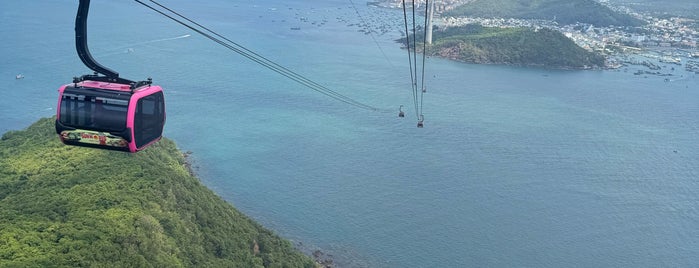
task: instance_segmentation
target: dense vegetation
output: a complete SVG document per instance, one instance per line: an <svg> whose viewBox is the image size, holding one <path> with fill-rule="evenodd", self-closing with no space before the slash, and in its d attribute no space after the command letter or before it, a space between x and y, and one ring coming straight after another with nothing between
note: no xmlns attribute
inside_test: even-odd
<svg viewBox="0 0 699 268"><path fill-rule="evenodd" d="M642 26L643 22L627 14L620 14L593 0L476 0L458 7L445 15L450 16L492 17L501 18L539 19L544 20L554 20L563 25L570 24L574 24L577 22L586 23L602 27L611 25L620 26Z"/></svg>
<svg viewBox="0 0 699 268"><path fill-rule="evenodd" d="M53 119L43 119L23 131L13 131L4 134L0 140L0 267L316 267L312 260L294 249L291 244L250 220L204 186L185 168L185 159L172 141L164 139L145 151L134 154L66 146L60 144L53 130Z"/></svg>
<svg viewBox="0 0 699 268"><path fill-rule="evenodd" d="M473 63L498 64L507 64L529 66L543 66L553 68L570 68L574 69L600 67L604 65L605 58L595 53L589 52L578 46L574 42L557 31L546 29L535 30L528 28L496 28L484 27L474 24L461 27L453 27L433 32L433 45L426 50L428 55L444 57L455 60Z"/></svg>

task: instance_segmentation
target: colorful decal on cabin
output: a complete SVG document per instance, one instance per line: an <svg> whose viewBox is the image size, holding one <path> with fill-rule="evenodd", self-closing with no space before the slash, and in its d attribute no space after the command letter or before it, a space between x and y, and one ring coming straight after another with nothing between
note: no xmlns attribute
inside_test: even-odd
<svg viewBox="0 0 699 268"><path fill-rule="evenodd" d="M77 129L79 130L68 130L62 131L60 135L64 141L78 142L88 144L116 147L123 148L128 147L128 142L121 137L116 136L108 133L95 131L83 130Z"/></svg>

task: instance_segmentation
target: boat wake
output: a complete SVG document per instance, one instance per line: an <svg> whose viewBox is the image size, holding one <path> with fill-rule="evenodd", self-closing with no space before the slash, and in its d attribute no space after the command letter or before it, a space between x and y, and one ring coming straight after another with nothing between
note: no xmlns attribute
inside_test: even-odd
<svg viewBox="0 0 699 268"><path fill-rule="evenodd" d="M100 55L98 55L102 57L109 56L120 54L132 53L136 51L134 47L142 46L155 43L171 41L187 38L191 37L190 33L180 36L168 38L164 38L146 41L127 45L118 47L112 50L112 52L108 52Z"/></svg>
<svg viewBox="0 0 699 268"><path fill-rule="evenodd" d="M148 44L160 42L169 41L187 38L191 36L190 34L185 34L185 35L169 38L158 39L149 41L147 41L135 44L133 46L143 45Z"/></svg>

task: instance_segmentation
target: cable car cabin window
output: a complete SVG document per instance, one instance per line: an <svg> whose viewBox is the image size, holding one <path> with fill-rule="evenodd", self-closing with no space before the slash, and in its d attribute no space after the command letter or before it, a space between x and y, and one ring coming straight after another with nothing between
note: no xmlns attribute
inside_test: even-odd
<svg viewBox="0 0 699 268"><path fill-rule="evenodd" d="M162 92L158 92L140 99L137 103L136 112L134 120L134 131L136 147L139 148L159 138L162 134L164 122L164 100Z"/></svg>
<svg viewBox="0 0 699 268"><path fill-rule="evenodd" d="M126 127L128 101L103 97L82 95L80 94L64 94L61 101L60 114L60 122L65 125L81 129L102 131L109 132L118 132L123 131Z"/></svg>

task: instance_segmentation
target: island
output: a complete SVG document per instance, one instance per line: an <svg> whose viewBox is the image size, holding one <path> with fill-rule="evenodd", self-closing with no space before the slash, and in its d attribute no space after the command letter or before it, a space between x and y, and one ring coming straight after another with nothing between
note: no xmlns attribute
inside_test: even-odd
<svg viewBox="0 0 699 268"><path fill-rule="evenodd" d="M499 57L503 49L494 44L478 47L477 42L469 39L480 38L474 35L468 38L456 36L469 30L458 29L473 24L479 25L493 32L509 33L518 32L522 34L532 31L558 39L542 28L558 32L588 52L605 56L604 68L617 69L633 66L648 66L654 74L657 63L685 65L686 70L696 72L696 62L690 59L698 57L699 27L699 18L694 11L699 10L699 3L691 0L675 0L659 3L649 0L634 1L626 0L607 0L603 1L581 0L566 1L560 0L451 0L435 2L430 1L434 6L433 28L435 32L434 43L446 42L448 46L434 49L428 48L426 54L475 63L497 63L523 65L541 65L541 62L533 62L521 61L522 58ZM575 60L576 57L563 59L575 61L574 68L592 67L599 64L599 57L584 53L578 55L582 61ZM402 8L402 0L376 0L372 5L388 8ZM425 0L417 0L418 7L424 6ZM541 46L548 49L556 43L549 43ZM450 40L437 40L440 34ZM509 51L514 52L521 48L513 47ZM572 51L577 50L563 48L562 51ZM474 52L463 54L464 50ZM458 47L455 39L460 39ZM518 40L530 40L525 37ZM481 34L481 38L489 39ZM417 50L421 51L420 43ZM401 31L404 40L405 33Z"/></svg>
<svg viewBox="0 0 699 268"><path fill-rule="evenodd" d="M293 247L291 243L251 220L203 185L188 168L185 156L171 140L163 139L144 151L135 154L78 147L65 146L59 142L54 129L54 117L40 120L25 130L6 132L0 139L0 267L319 267L316 262Z"/></svg>
<svg viewBox="0 0 699 268"><path fill-rule="evenodd" d="M469 63L490 64L502 64L522 66L537 66L549 68L568 69L584 69L601 68L605 66L605 57L597 53L591 52L584 49L558 31L545 28L529 28L523 27L509 28L484 27L477 24L469 24L464 26L447 28L433 31L433 43L426 48L426 56L436 56ZM418 40L417 48L420 52L423 44Z"/></svg>

